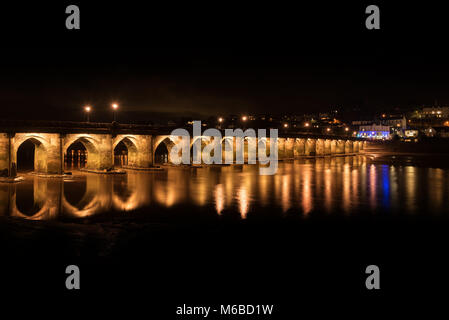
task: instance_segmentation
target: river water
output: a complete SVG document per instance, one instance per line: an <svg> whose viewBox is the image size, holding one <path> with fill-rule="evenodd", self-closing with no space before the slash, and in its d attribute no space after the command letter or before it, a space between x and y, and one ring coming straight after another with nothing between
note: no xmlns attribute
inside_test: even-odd
<svg viewBox="0 0 449 320"><path fill-rule="evenodd" d="M425 214L437 215L449 213L449 169L434 168L402 164L385 164L373 162L367 156L350 156L308 159L280 162L277 174L272 176L261 176L256 165L213 166L198 168L166 166L163 171L145 172L129 171L122 175L108 175L84 173L75 171L71 178L63 180L59 178L42 178L29 174L25 174L25 181L14 184L0 183L0 214L37 220L88 217L111 211L128 214L135 210L143 211L149 215L155 214L162 209L172 209L180 212L201 209L212 215L222 215L231 212L243 220L260 212L273 212L306 217L313 213L356 215L362 212L389 214Z"/></svg>

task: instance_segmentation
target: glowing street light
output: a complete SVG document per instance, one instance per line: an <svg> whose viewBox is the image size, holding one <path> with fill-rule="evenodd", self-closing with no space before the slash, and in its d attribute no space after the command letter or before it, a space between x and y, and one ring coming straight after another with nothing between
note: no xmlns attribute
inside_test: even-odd
<svg viewBox="0 0 449 320"><path fill-rule="evenodd" d="M331 131L331 128L329 128L325 129L329 132Z"/></svg>
<svg viewBox="0 0 449 320"><path fill-rule="evenodd" d="M219 123L222 123L223 122L223 118L221 117L219 117L218 120Z"/></svg>
<svg viewBox="0 0 449 320"><path fill-rule="evenodd" d="M91 107L92 106L85 106L84 109L86 113L87 117L87 122L91 121L90 120L89 115L90 117Z"/></svg>
<svg viewBox="0 0 449 320"><path fill-rule="evenodd" d="M116 103L114 103L110 106L112 106L113 112L113 120L115 123L116 119L116 111L118 108L118 104Z"/></svg>
<svg viewBox="0 0 449 320"><path fill-rule="evenodd" d="M304 125L305 127L309 127L310 125L307 121Z"/></svg>
<svg viewBox="0 0 449 320"><path fill-rule="evenodd" d="M242 121L246 121L247 120L247 116L242 116Z"/></svg>
<svg viewBox="0 0 449 320"><path fill-rule="evenodd" d="M349 129L347 126L345 129L346 132L350 130Z"/></svg>
<svg viewBox="0 0 449 320"><path fill-rule="evenodd" d="M288 124L286 123L285 122L283 126L285 127L283 128L288 128Z"/></svg>

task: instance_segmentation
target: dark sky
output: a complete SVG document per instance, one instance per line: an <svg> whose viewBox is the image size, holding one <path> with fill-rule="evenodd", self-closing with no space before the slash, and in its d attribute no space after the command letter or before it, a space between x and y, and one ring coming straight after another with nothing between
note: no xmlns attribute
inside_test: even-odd
<svg viewBox="0 0 449 320"><path fill-rule="evenodd" d="M90 104L95 108L91 119L98 121L110 121L109 105L113 100L120 103L120 121L134 121L164 117L201 116L249 113L288 113L301 114L338 107L343 109L380 110L434 103L449 104L449 65L445 44L449 27L445 25L443 11L435 6L418 7L408 6L388 7L379 3L381 10L381 30L369 31L364 28L364 4L297 6L287 4L243 6L237 3L198 3L181 7L175 4L142 6L139 2L116 5L107 3L95 5L78 1L81 11L81 31L65 30L65 4L43 6L35 4L28 8L13 7L8 9L0 25L2 34L0 89L0 117L14 119L37 119L82 120L81 105Z"/></svg>

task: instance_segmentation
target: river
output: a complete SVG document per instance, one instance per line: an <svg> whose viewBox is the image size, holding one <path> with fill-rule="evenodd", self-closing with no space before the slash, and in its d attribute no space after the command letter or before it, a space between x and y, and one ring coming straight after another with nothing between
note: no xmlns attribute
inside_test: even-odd
<svg viewBox="0 0 449 320"><path fill-rule="evenodd" d="M241 219L267 212L279 215L296 215L305 217L318 212L322 214L339 214L351 216L364 212L387 214L411 214L424 213L434 215L449 213L449 169L434 168L404 164L385 164L372 161L368 156L347 156L310 159L280 162L277 174L270 176L261 176L256 165L211 166L199 168L166 166L163 171L145 172L129 171L121 175L103 175L74 171L73 176L66 179L37 177L31 174L24 174L25 181L14 184L0 184L0 215L21 217L27 219L40 220L89 217L112 211L127 214L137 210L143 211L148 215L157 214L161 209L176 210L180 215L184 211L194 212L200 210L216 216L234 214Z"/></svg>

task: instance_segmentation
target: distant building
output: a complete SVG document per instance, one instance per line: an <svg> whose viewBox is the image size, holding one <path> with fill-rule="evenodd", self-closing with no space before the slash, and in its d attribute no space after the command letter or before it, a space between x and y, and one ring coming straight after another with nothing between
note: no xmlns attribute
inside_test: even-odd
<svg viewBox="0 0 449 320"><path fill-rule="evenodd" d="M429 127L423 130L424 134L428 137L432 137L449 138L449 128L444 126L437 126L439 127L433 126L435 127Z"/></svg>
<svg viewBox="0 0 449 320"><path fill-rule="evenodd" d="M415 111L415 112L414 116L421 119L430 118L449 118L449 107L424 107L419 111L420 110Z"/></svg>
<svg viewBox="0 0 449 320"><path fill-rule="evenodd" d="M407 138L417 138L419 134L419 131L416 129L408 129L404 130L404 137Z"/></svg>
<svg viewBox="0 0 449 320"><path fill-rule="evenodd" d="M406 130L407 125L407 121L405 116L384 116L386 117L382 117L380 123L383 125L389 126L393 128Z"/></svg>
<svg viewBox="0 0 449 320"><path fill-rule="evenodd" d="M444 138L449 138L449 128L447 127L439 127L441 128L437 128L437 132L439 137Z"/></svg>
<svg viewBox="0 0 449 320"><path fill-rule="evenodd" d="M352 125L355 126L365 125L369 125L373 124L373 120L354 120L356 121L352 121Z"/></svg>
<svg viewBox="0 0 449 320"><path fill-rule="evenodd" d="M424 128L423 132L425 136L430 137L435 137L437 135L437 131L432 127L429 127L425 129Z"/></svg>
<svg viewBox="0 0 449 320"><path fill-rule="evenodd" d="M359 129L356 135L358 137L371 139L380 140L386 140L391 138L390 131L390 126L371 124L373 125L363 125L359 126Z"/></svg>

